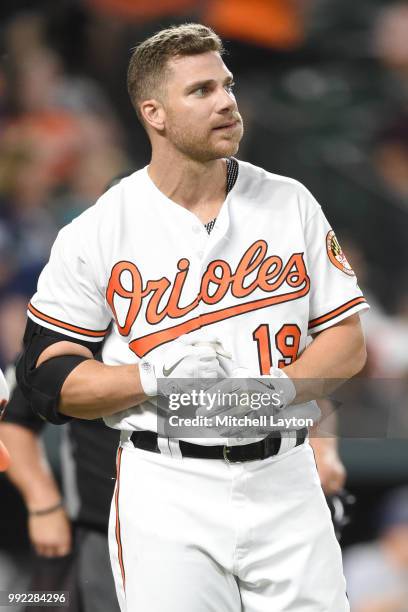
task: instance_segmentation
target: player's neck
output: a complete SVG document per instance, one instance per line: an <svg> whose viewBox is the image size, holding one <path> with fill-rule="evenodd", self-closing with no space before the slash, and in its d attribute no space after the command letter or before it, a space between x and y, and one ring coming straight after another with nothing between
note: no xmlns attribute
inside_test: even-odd
<svg viewBox="0 0 408 612"><path fill-rule="evenodd" d="M160 191L168 198L194 213L204 223L217 216L220 208L226 196L226 165L225 160L221 159L205 163L200 163L189 160L179 162L167 159L161 159L154 154L148 168L149 177Z"/></svg>

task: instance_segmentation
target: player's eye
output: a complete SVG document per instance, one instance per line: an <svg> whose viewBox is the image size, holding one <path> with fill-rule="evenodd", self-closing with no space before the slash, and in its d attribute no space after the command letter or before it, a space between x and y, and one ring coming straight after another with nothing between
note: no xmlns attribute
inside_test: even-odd
<svg viewBox="0 0 408 612"><path fill-rule="evenodd" d="M198 97L201 97L205 95L208 91L208 87L205 86L197 88L194 92Z"/></svg>
<svg viewBox="0 0 408 612"><path fill-rule="evenodd" d="M231 82L225 85L226 92L227 90L228 92L229 93L233 93L234 88L235 86L235 82Z"/></svg>

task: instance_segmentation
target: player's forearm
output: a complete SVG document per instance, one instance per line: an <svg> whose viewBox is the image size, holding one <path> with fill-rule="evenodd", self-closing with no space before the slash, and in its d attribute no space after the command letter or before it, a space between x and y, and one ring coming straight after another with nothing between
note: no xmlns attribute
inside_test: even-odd
<svg viewBox="0 0 408 612"><path fill-rule="evenodd" d="M319 406L322 415L318 423L309 428L310 443L316 454L330 454L334 453L337 454L338 447L337 432L337 416L334 410L334 406L330 400L322 399L317 402Z"/></svg>
<svg viewBox="0 0 408 612"><path fill-rule="evenodd" d="M140 381L138 365L130 365L114 366L106 365L90 358L76 367L65 380L60 393L59 410L63 415L86 419L93 419L109 415L136 406L146 399Z"/></svg>
<svg viewBox="0 0 408 612"><path fill-rule="evenodd" d="M310 443L313 449L320 479L324 492L329 495L336 493L343 488L346 480L346 472L338 452L338 443L336 435L337 429L337 419L332 402L328 400L319 400L318 404L322 414L320 421L314 426L309 429Z"/></svg>
<svg viewBox="0 0 408 612"><path fill-rule="evenodd" d="M329 446L329 444L332 448L337 449L337 413L335 409L335 406L331 400L327 399L319 399L317 402L321 413L321 417L315 425L309 429L310 437L321 439Z"/></svg>
<svg viewBox="0 0 408 612"><path fill-rule="evenodd" d="M333 437L316 437L316 431L315 427L309 428L310 443L313 449L317 453L328 453L326 454L338 453L338 443L337 438Z"/></svg>
<svg viewBox="0 0 408 612"><path fill-rule="evenodd" d="M293 380L296 388L296 404L324 397L342 383L356 374L363 368L366 361L366 349L360 322L358 315L354 315L334 326L320 333L307 348L298 360L284 369L285 373Z"/></svg>
<svg viewBox="0 0 408 612"><path fill-rule="evenodd" d="M36 433L22 426L12 423L1 423L0 428L0 436L11 452L12 460L6 475L22 495L26 505L30 511L40 510L57 504L61 498L59 490L45 456L41 442Z"/></svg>

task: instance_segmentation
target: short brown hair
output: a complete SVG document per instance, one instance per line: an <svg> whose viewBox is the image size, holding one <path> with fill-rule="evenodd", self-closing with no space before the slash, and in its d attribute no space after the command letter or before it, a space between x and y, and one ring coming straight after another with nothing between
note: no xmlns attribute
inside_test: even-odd
<svg viewBox="0 0 408 612"><path fill-rule="evenodd" d="M136 46L133 50L128 69L127 78L127 86L129 95L139 117L141 119L139 107L140 102L150 98L158 88L163 79L167 61L173 57L199 54L214 50L222 55L224 50L220 37L210 28L201 24L189 23L180 25L172 26L156 33Z"/></svg>

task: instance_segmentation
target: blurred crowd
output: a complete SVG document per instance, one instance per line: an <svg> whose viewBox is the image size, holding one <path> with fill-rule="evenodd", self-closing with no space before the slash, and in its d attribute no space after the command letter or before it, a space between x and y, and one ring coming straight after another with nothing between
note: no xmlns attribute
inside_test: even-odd
<svg viewBox="0 0 408 612"><path fill-rule="evenodd" d="M147 141L126 95L126 69L132 45L166 24L194 20L211 25L224 39L229 52L227 62L237 79L237 97L247 130L239 156L271 171L300 179L314 193L334 227L372 308L363 318L369 351L366 378L398 380L408 382L408 2L379 0L262 0L156 0L150 3L145 0L3 0L0 11L0 366L4 368L14 360L20 348L25 322L26 303L35 290L37 276L47 260L57 231L96 200L115 176L132 172L150 161ZM378 548L351 552L347 566L358 593L358 579L369 584L383 560ZM399 408L395 437L408 438L408 412ZM405 530L404 551L398 558L405 587L408 583L407 536ZM362 578L359 574L362 556L378 555L371 564L374 574ZM380 609L388 612L408 610L408 593L403 601ZM408 501L406 495L397 500L405 509L403 524L408 528ZM383 538L390 523L384 520ZM360 607L370 612L380 608Z"/></svg>
<svg viewBox="0 0 408 612"><path fill-rule="evenodd" d="M408 3L361 0L356 8L349 0L255 0L249 4L244 0L213 0L204 4L193 0L162 0L151 4L141 0L26 1L1 3L0 128L0 365L9 364L19 350L26 301L35 289L36 277L46 261L57 230L94 202L114 176L145 166L150 156L147 141L128 100L125 85L126 67L132 45L164 24L192 19L210 23L226 40L229 51L228 62L237 78L237 94L247 127L240 156L277 173L299 178L312 190L336 228L373 308L366 325L369 344L372 351L372 373L378 377L401 377L408 373L408 256L408 36Z"/></svg>
<svg viewBox="0 0 408 612"><path fill-rule="evenodd" d="M347 584L347 590L352 612L406 612L408 608L408 486L391 491L377 508L375 514L375 521L377 536L373 541L357 544L347 549L344 555L344 567Z"/></svg>

